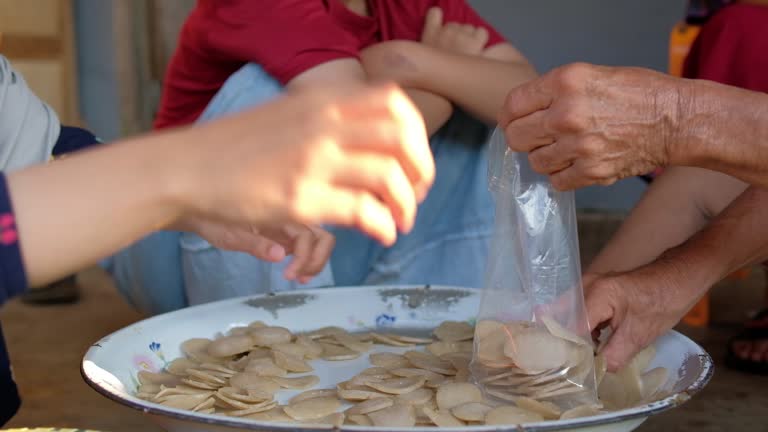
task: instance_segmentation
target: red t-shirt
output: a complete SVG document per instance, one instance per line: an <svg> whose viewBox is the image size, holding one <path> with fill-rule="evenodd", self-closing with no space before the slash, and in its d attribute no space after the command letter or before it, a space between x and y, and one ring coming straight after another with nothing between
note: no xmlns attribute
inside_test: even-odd
<svg viewBox="0 0 768 432"><path fill-rule="evenodd" d="M755 91L768 92L768 7L759 5L735 4L723 9L710 19L703 27L686 60L683 75L688 78L704 79Z"/></svg>
<svg viewBox="0 0 768 432"><path fill-rule="evenodd" d="M156 129L193 123L229 77L246 63L257 63L283 84L312 67L338 58L356 58L360 50L375 43L395 39L420 40L424 19L430 7L438 6L443 9L445 22L457 22L486 28L490 35L488 46L502 42L504 38L486 22L463 0L368 0L371 17L360 16L346 8L342 0L200 0L183 26L177 49L169 65L164 82L164 89L155 123Z"/></svg>

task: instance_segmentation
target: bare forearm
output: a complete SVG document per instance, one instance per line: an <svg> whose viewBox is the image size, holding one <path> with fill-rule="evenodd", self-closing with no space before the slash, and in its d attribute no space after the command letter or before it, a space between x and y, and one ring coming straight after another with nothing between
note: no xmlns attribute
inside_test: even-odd
<svg viewBox="0 0 768 432"><path fill-rule="evenodd" d="M441 96L423 90L410 88L404 88L406 93L420 112L424 120L427 132L430 136L437 132L450 118L453 112L453 106L450 101Z"/></svg>
<svg viewBox="0 0 768 432"><path fill-rule="evenodd" d="M381 81L393 81L402 86L421 113L424 119L428 134L431 135L441 128L449 119L453 112L453 104L444 97L425 90L413 88L406 83L399 67L393 66L409 60L404 58L397 48L401 42L386 42L381 44L374 45L365 49L361 53L361 66L365 72L366 78L374 82Z"/></svg>
<svg viewBox="0 0 768 432"><path fill-rule="evenodd" d="M726 173L751 184L768 187L768 95L704 81L689 81L682 85L676 104L677 134L670 143L670 165L696 166Z"/></svg>
<svg viewBox="0 0 768 432"><path fill-rule="evenodd" d="M37 286L94 263L99 259L131 243L152 230L162 228L174 219L173 185L168 181L169 163L181 155L167 154L169 146L158 142L159 136L138 139L112 145L108 148L91 151L46 165L12 173L7 177L19 231L20 244L30 285ZM161 140L175 136L165 134Z"/></svg>
<svg viewBox="0 0 768 432"><path fill-rule="evenodd" d="M587 272L600 274L629 271L654 260L664 251L681 244L697 232L726 208L736 198L745 191L748 185L730 176L709 170L687 167L671 167L652 183L640 201L600 253L591 263Z"/></svg>
<svg viewBox="0 0 768 432"><path fill-rule="evenodd" d="M476 56L470 56L455 54L423 47L425 52L419 56L418 62L421 73L415 76L414 86L443 96L488 124L495 124L508 92L519 85L536 77L536 72L526 61L507 62Z"/></svg>
<svg viewBox="0 0 768 432"><path fill-rule="evenodd" d="M525 61L508 62L477 56L455 54L410 41L390 41L373 46L362 52L362 59L365 69L371 77L383 80L393 80L406 88L419 89L440 96L490 124L495 124L499 112L509 90L537 76L532 67Z"/></svg>
<svg viewBox="0 0 768 432"><path fill-rule="evenodd" d="M300 90L304 88L336 86L348 87L363 86L370 82L375 82L382 79L381 73L373 69L379 66L362 64L355 59L340 59L321 64L306 71L294 78L287 86L288 91ZM452 104L444 98L422 90L404 88L406 93L419 110L423 117L429 134L433 134L445 124L451 116L453 109ZM366 49L361 55L364 59Z"/></svg>
<svg viewBox="0 0 768 432"><path fill-rule="evenodd" d="M701 284L712 285L732 272L747 265L759 263L768 259L768 203L768 191L755 187L750 187L741 195L710 224L682 245L667 252L663 256L667 261L685 263L691 268L690 276L698 279Z"/></svg>

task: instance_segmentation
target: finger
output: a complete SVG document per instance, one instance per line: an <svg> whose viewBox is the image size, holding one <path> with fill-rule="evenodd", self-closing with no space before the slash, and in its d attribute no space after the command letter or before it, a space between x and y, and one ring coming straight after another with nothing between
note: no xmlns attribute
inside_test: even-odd
<svg viewBox="0 0 768 432"><path fill-rule="evenodd" d="M529 155L529 161L531 166L535 171L546 175L550 175L563 170L571 166L573 162L573 157L564 147L562 143L554 142L553 144L541 146L531 151Z"/></svg>
<svg viewBox="0 0 768 432"><path fill-rule="evenodd" d="M585 175L578 160L569 167L563 170L550 175L550 182L555 189L561 191L565 191L577 189L595 184L595 182Z"/></svg>
<svg viewBox="0 0 768 432"><path fill-rule="evenodd" d="M587 313L587 318L590 329L594 330L599 328L603 325L612 321L614 317L614 308L612 305L612 298L606 288L602 288L598 285L592 285L593 289L590 289L585 299L585 306Z"/></svg>
<svg viewBox="0 0 768 432"><path fill-rule="evenodd" d="M294 280L301 274L306 264L310 259L315 238L315 234L305 226L290 226L285 228L293 238L294 247L293 248L293 257L289 265L285 268L284 275L287 280Z"/></svg>
<svg viewBox="0 0 768 432"><path fill-rule="evenodd" d="M215 244L218 247L228 250L248 253L258 259L270 262L281 262L286 256L286 251L284 247L278 243L267 238L259 236L248 236L245 232L239 239L230 242Z"/></svg>
<svg viewBox="0 0 768 432"><path fill-rule="evenodd" d="M426 14L424 26L422 33L421 42L428 44L433 44L443 24L443 10L439 7L431 7Z"/></svg>
<svg viewBox="0 0 768 432"><path fill-rule="evenodd" d="M415 191L397 159L390 157L356 152L358 153L348 153L346 158L340 163L333 181L337 185L353 189L361 189L375 194L388 207L396 222L399 229L403 232L409 232L415 220L417 205Z"/></svg>
<svg viewBox="0 0 768 432"><path fill-rule="evenodd" d="M591 161L578 157L575 153L570 155L566 152L564 157L572 159L572 164L564 170L550 174L550 180L554 188L562 191L571 190L593 185L609 186L619 180L619 177L613 174L613 169L608 163L600 161L596 162ZM570 146L562 142L562 147L570 147Z"/></svg>
<svg viewBox="0 0 768 432"><path fill-rule="evenodd" d="M384 85L364 92L357 98L345 102L337 108L338 115L329 119L334 123L332 131L338 136L340 145L344 147L367 149L381 153L388 153L397 157L416 190L419 201L423 200L434 179L435 167L423 119L409 98L396 85Z"/></svg>
<svg viewBox="0 0 768 432"><path fill-rule="evenodd" d="M467 36L474 36L475 31L476 27L472 25L468 24L461 24L460 27L461 32Z"/></svg>
<svg viewBox="0 0 768 432"><path fill-rule="evenodd" d="M458 42L460 41L462 34L461 25L454 22L446 22L442 27L435 41L435 45L440 48L452 51L458 48Z"/></svg>
<svg viewBox="0 0 768 432"><path fill-rule="evenodd" d="M554 134L547 127L547 111L537 111L529 115L507 125L504 129L504 133L508 145L513 151L520 152L531 152L542 146L546 146L552 144L555 140Z"/></svg>
<svg viewBox="0 0 768 432"><path fill-rule="evenodd" d="M321 272L330 258L332 252L336 242L335 237L330 232L318 227L309 227L314 232L316 239L310 259L305 265L300 279L303 284L308 282L308 276L315 276Z"/></svg>
<svg viewBox="0 0 768 432"><path fill-rule="evenodd" d="M600 353L605 357L608 371L615 372L626 366L629 362L643 347L636 344L635 339L630 332L631 326L626 323L621 323L611 336L608 342Z"/></svg>
<svg viewBox="0 0 768 432"><path fill-rule="evenodd" d="M286 249L277 242L262 236L255 236L251 250L245 250L245 252L249 252L256 257L265 261L272 262L280 262L286 257L287 253ZM249 237L243 237L247 239Z"/></svg>
<svg viewBox="0 0 768 432"><path fill-rule="evenodd" d="M272 262L278 262L285 258L286 252L282 245L272 239L259 234L252 226L222 226L216 225L206 232L200 234L216 247L227 250L247 253L261 260Z"/></svg>
<svg viewBox="0 0 768 432"><path fill-rule="evenodd" d="M554 99L554 88L552 83L553 79L550 73L540 78L530 81L519 86L510 91L507 96L499 116L499 126L505 128L512 122L529 115L537 111L544 110L550 107Z"/></svg>
<svg viewBox="0 0 768 432"><path fill-rule="evenodd" d="M488 30L483 27L476 27L474 30L474 37L476 42L480 48L484 48L487 44L489 40L490 36Z"/></svg>
<svg viewBox="0 0 768 432"><path fill-rule="evenodd" d="M443 35L448 35L449 37L444 41L449 42L453 45L456 41L464 32L464 27L460 24L456 22L448 22L443 25Z"/></svg>
<svg viewBox="0 0 768 432"><path fill-rule="evenodd" d="M367 127L356 133L364 132L364 135L356 137L353 141L355 146L362 148L370 148L377 151L386 151L395 156L399 161L416 192L417 201L421 202L425 197L434 180L435 172L435 167L423 119L409 98L399 88L390 85L379 89L377 94L386 109L386 115L376 128ZM373 118L369 118L369 126Z"/></svg>
<svg viewBox="0 0 768 432"><path fill-rule="evenodd" d="M387 246L394 244L397 234L396 224L389 208L382 203L370 192L320 184L314 184L306 187L305 191L306 196L299 200L292 215L298 222L310 224L331 224L356 229Z"/></svg>

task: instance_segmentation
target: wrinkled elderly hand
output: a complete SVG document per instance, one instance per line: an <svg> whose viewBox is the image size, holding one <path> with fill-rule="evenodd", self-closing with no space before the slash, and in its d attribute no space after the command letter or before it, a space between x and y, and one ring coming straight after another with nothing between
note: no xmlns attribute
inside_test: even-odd
<svg viewBox="0 0 768 432"><path fill-rule="evenodd" d="M604 67L584 64L574 64L556 69L541 78L522 85L510 92L499 119L499 126L503 128L510 147L518 152L530 152L529 158L533 168L538 172L549 175L554 186L559 189L566 190L594 184L608 185L620 179L649 172L668 163L670 148L679 132L679 120L688 109L687 81L644 69Z"/></svg>
<svg viewBox="0 0 768 432"><path fill-rule="evenodd" d="M705 291L707 287L686 284L682 273L673 265L662 258L655 262L639 269L625 273L605 276L584 275L586 304L589 322L595 338L602 328L608 326L614 331L601 353L605 356L609 371L617 371L627 364L638 352L655 341L660 336L674 327Z"/></svg>

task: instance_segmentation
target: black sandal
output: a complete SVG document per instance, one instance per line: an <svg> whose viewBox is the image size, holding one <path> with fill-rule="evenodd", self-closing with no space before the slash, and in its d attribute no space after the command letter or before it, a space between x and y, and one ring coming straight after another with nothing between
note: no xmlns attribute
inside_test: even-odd
<svg viewBox="0 0 768 432"><path fill-rule="evenodd" d="M726 366L732 369L757 375L768 375L768 360L761 361L757 362L737 356L734 350L735 343L743 341L752 342L762 340L768 340L768 307L757 313L752 319L746 322L743 330L728 341L727 352L725 362Z"/></svg>

